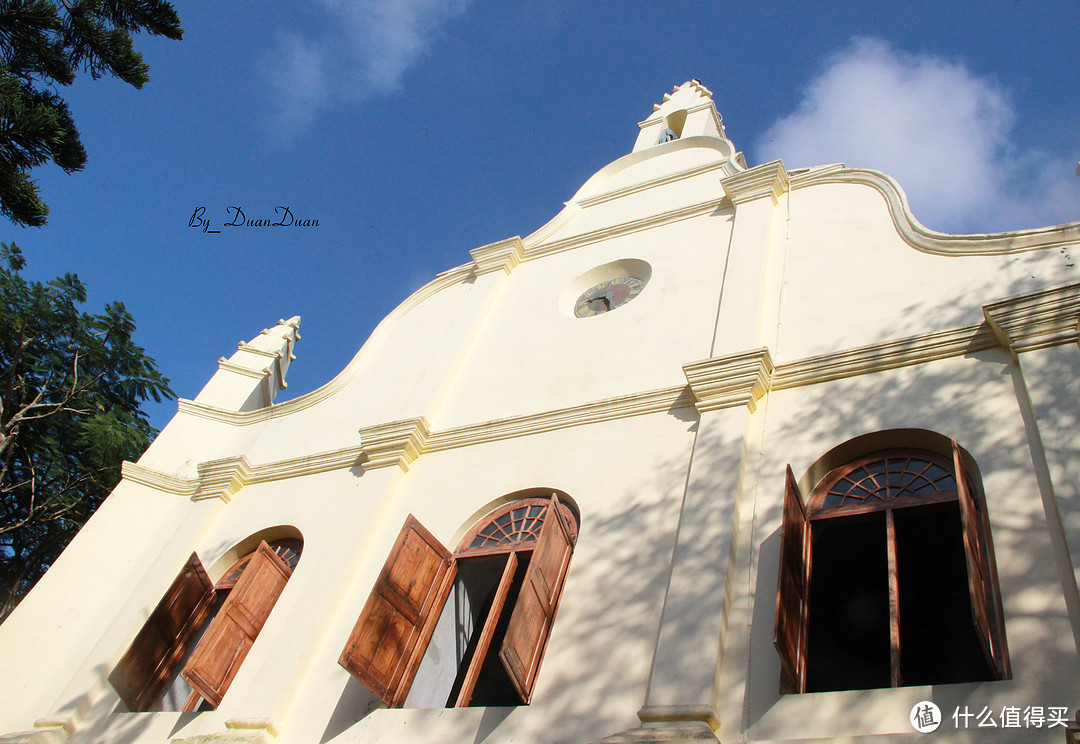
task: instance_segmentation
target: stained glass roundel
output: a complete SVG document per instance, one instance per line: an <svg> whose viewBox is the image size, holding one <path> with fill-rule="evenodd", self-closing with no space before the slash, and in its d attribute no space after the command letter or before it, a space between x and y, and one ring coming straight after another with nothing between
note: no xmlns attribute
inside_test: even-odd
<svg viewBox="0 0 1080 744"><path fill-rule="evenodd" d="M579 297L575 304L574 311L575 316L580 318L598 315L620 307L635 298L644 288L645 282L639 278L626 276L613 278L600 282L585 290Z"/></svg>

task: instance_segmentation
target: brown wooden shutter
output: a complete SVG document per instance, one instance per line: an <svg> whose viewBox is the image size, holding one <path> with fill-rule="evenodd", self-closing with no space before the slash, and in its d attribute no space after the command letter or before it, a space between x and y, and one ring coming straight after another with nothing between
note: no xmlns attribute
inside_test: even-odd
<svg viewBox="0 0 1080 744"><path fill-rule="evenodd" d="M789 465L786 471L786 480L781 531L780 564L778 582L774 645L781 659L781 693L800 693L806 690L810 570L812 557L810 526L796 480Z"/></svg>
<svg viewBox="0 0 1080 744"><path fill-rule="evenodd" d="M214 597L212 584L197 555L193 553L153 611L109 677L110 682L131 712L146 711L158 698L178 662L184 654L193 636L205 621Z"/></svg>
<svg viewBox="0 0 1080 744"><path fill-rule="evenodd" d="M526 704L530 702L536 677L554 618L572 551L572 544L569 532L559 508L557 498L553 496L550 504L505 633L499 656L512 682Z"/></svg>
<svg viewBox="0 0 1080 744"><path fill-rule="evenodd" d="M205 633L181 674L202 697L215 707L219 706L224 695L261 630L290 576L290 568L262 541Z"/></svg>
<svg viewBox="0 0 1080 744"><path fill-rule="evenodd" d="M448 550L410 513L339 659L339 663L391 707L400 707L408 693L456 574L456 564Z"/></svg>
<svg viewBox="0 0 1080 744"><path fill-rule="evenodd" d="M967 473L955 438L952 442L952 452L959 500L973 622L985 656L991 668L1000 680L1009 677L1009 665L998 588L996 566L984 498L981 510L969 489Z"/></svg>

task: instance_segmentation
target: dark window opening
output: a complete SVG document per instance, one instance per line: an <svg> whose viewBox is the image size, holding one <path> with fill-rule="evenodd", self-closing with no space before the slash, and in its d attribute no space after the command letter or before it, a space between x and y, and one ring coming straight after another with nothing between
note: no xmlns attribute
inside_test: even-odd
<svg viewBox="0 0 1080 744"><path fill-rule="evenodd" d="M476 612L467 619L469 624L458 622L459 670L446 704L448 708L457 705L461 690L478 648L483 630L490 619L499 586L509 555L499 555L486 558L460 561L455 595L460 613L463 608L476 607ZM499 613L495 621L494 631L487 646L470 699L461 704L471 706L515 706L523 703L498 656L510 619L510 612L517 600L531 553L518 553L517 564L504 602L493 610Z"/></svg>
<svg viewBox="0 0 1080 744"><path fill-rule="evenodd" d="M814 562L810 593L807 692L885 687L890 686L890 626L887 552L884 514L878 513L844 520L823 520L813 524Z"/></svg>
<svg viewBox="0 0 1080 744"><path fill-rule="evenodd" d="M995 678L985 659L972 623L963 621L972 616L963 551L963 538L958 504L953 502L924 508L899 510L895 513L897 540L902 680L905 685L936 684L988 680Z"/></svg>

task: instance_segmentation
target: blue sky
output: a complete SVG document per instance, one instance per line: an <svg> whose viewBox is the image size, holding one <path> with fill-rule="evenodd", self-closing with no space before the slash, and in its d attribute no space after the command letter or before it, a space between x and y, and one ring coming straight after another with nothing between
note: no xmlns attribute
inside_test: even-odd
<svg viewBox="0 0 1080 744"><path fill-rule="evenodd" d="M34 279L75 272L90 286L90 311L120 299L137 318L137 340L155 358L180 397L193 398L239 341L292 314L304 318L287 397L308 392L327 382L348 362L383 316L438 272L469 261L469 249L540 228L594 171L630 151L640 122L672 87L694 77L711 89L732 140L753 166L781 156L788 168L835 162L887 171L903 185L918 219L947 232L986 232L1080 220L1080 93L1075 3L1019 0L801 3L779 2L571 2L567 0L308 0L220 3L174 1L186 31L180 43L140 35L136 42L151 67L151 81L141 92L111 80L81 80L65 91L90 157L85 171L70 176L51 166L34 171L52 214L45 228L8 227L2 238L23 247ZM318 219L313 228L221 228L234 206L253 219L275 218L275 207L286 206L297 220ZM176 410L174 402L151 407L153 423L161 428ZM219 235L188 227L199 207Z"/></svg>

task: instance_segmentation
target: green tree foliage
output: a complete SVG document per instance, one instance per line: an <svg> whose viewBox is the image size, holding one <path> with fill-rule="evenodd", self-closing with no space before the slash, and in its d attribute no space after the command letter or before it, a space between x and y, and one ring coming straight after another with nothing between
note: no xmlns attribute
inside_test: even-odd
<svg viewBox="0 0 1080 744"><path fill-rule="evenodd" d="M121 303L107 304L102 315L91 315L77 309L86 299L86 287L71 273L45 283L28 281L19 274L25 262L17 246L0 243L0 619L4 618L35 583L118 482L122 460L137 459L156 433L140 408L142 401L176 397L152 360L132 340L134 320Z"/></svg>
<svg viewBox="0 0 1080 744"><path fill-rule="evenodd" d="M0 212L19 224L37 226L45 224L49 210L28 170L51 161L69 173L83 169L87 157L77 129L65 101L56 92L55 85L71 85L78 71L89 72L94 79L110 74L139 89L149 80L149 67L133 46L131 33L142 31L179 40L183 33L178 16L170 3L163 0L0 0Z"/></svg>

